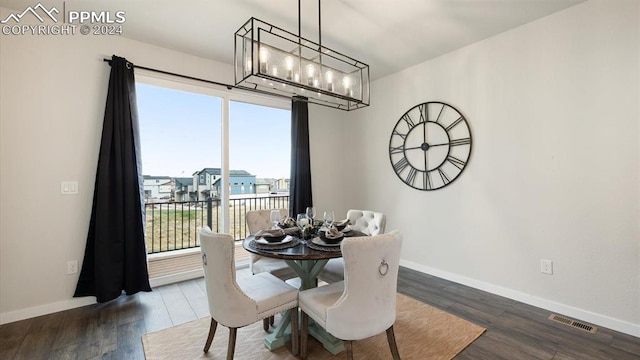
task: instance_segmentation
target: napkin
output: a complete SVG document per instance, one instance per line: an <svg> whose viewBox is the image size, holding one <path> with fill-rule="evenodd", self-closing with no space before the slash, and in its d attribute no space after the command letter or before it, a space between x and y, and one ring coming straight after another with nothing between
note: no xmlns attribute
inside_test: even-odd
<svg viewBox="0 0 640 360"><path fill-rule="evenodd" d="M284 236L285 234L284 230L282 229L264 229L266 230L261 230L256 233L255 235L255 239L259 239L262 237L273 237Z"/></svg>
<svg viewBox="0 0 640 360"><path fill-rule="evenodd" d="M339 238L343 236L343 233L339 231L332 225L329 229L325 231L325 237L329 239L335 239Z"/></svg>
<svg viewBox="0 0 640 360"><path fill-rule="evenodd" d="M297 226L296 221L296 220L291 217L287 216L286 216L280 220L278 224L279 227L283 229L285 229Z"/></svg>
<svg viewBox="0 0 640 360"><path fill-rule="evenodd" d="M288 235L292 235L298 233L300 230L301 229L296 226L295 227L291 227L284 229L283 228L284 233Z"/></svg>

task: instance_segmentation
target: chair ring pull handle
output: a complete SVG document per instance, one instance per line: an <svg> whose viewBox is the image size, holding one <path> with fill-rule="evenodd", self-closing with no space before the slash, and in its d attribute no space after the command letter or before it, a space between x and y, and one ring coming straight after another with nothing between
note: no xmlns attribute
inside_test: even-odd
<svg viewBox="0 0 640 360"><path fill-rule="evenodd" d="M204 265L206 266L207 264L207 259L206 254L202 254L202 260Z"/></svg>
<svg viewBox="0 0 640 360"><path fill-rule="evenodd" d="M388 272L389 268L389 266L384 259L379 266L378 271L381 276L386 276Z"/></svg>

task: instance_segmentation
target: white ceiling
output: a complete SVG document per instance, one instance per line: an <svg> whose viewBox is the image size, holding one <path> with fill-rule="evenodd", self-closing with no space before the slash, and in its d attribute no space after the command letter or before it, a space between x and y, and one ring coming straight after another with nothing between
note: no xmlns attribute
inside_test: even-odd
<svg viewBox="0 0 640 360"><path fill-rule="evenodd" d="M371 76L374 80L572 6L585 0L326 0L322 3L322 45L370 65ZM124 37L227 63L233 63L233 33L252 16L294 33L298 30L298 2L294 0L101 0L66 0L66 10L108 11L126 11L126 21L123 26ZM318 42L318 2L314 0L302 0L302 37ZM0 6L20 11L36 4L38 0L0 0ZM44 6L58 6L62 12L62 1L43 1Z"/></svg>

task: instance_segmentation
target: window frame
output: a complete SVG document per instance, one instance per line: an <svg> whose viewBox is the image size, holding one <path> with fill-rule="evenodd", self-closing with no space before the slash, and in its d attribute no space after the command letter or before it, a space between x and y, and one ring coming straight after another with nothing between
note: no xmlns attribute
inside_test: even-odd
<svg viewBox="0 0 640 360"><path fill-rule="evenodd" d="M269 97L269 96L251 93L236 89L237 90L220 89L219 85L210 84L206 82L189 79L173 75L160 73L148 70L135 68L135 81L144 84L216 97L221 99L221 137L220 141L221 151L220 168L221 166L221 184L225 183L230 184L229 163L229 126L230 122L229 111L231 101L275 108L291 111L291 102L285 99ZM223 186L220 187L222 207L222 229L224 233L229 233L230 228L229 211L231 184L228 188Z"/></svg>

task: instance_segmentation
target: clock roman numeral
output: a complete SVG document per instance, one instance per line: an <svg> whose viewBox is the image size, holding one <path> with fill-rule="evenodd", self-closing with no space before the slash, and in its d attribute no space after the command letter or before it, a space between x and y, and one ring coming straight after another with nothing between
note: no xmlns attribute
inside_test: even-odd
<svg viewBox="0 0 640 360"><path fill-rule="evenodd" d="M428 190L432 188L431 174L430 172L426 172L424 175L423 180L423 188Z"/></svg>
<svg viewBox="0 0 640 360"><path fill-rule="evenodd" d="M391 147L390 149L390 153L392 154L396 154L403 153L404 151L404 146L399 146L397 147Z"/></svg>
<svg viewBox="0 0 640 360"><path fill-rule="evenodd" d="M405 180L406 183L412 185L412 187L415 180L417 172L417 171L415 168L411 167L408 174L407 178Z"/></svg>
<svg viewBox="0 0 640 360"><path fill-rule="evenodd" d="M397 129L394 129L393 134L393 135L397 135L401 137L402 139L406 139L407 135L408 134L404 134L400 133Z"/></svg>
<svg viewBox="0 0 640 360"><path fill-rule="evenodd" d="M450 146L454 146L465 145L471 144L471 139L469 136L468 138L464 138L452 140L449 144Z"/></svg>
<svg viewBox="0 0 640 360"><path fill-rule="evenodd" d="M426 104L420 104L419 107L420 117L420 121L423 122L428 121L428 109Z"/></svg>
<svg viewBox="0 0 640 360"><path fill-rule="evenodd" d="M445 107L443 104L442 107L435 122L438 123L443 112L445 108Z"/></svg>
<svg viewBox="0 0 640 360"><path fill-rule="evenodd" d="M451 155L450 154L447 158L447 160L457 168L461 170L462 170L466 163L466 162L455 157Z"/></svg>
<svg viewBox="0 0 640 360"><path fill-rule="evenodd" d="M404 120L406 122L410 129L414 127L415 125L415 124L412 119L410 115L408 113L404 115L403 114L402 120Z"/></svg>
<svg viewBox="0 0 640 360"><path fill-rule="evenodd" d="M463 119L464 118L460 117L444 129L448 132L454 127L460 123Z"/></svg>
<svg viewBox="0 0 640 360"><path fill-rule="evenodd" d="M439 168L437 169L444 184L445 185L446 185L451 181L449 177L447 175L442 169Z"/></svg>
<svg viewBox="0 0 640 360"><path fill-rule="evenodd" d="M400 160L393 165L394 169L398 174L404 170L409 164L409 163L406 157L402 157Z"/></svg>

